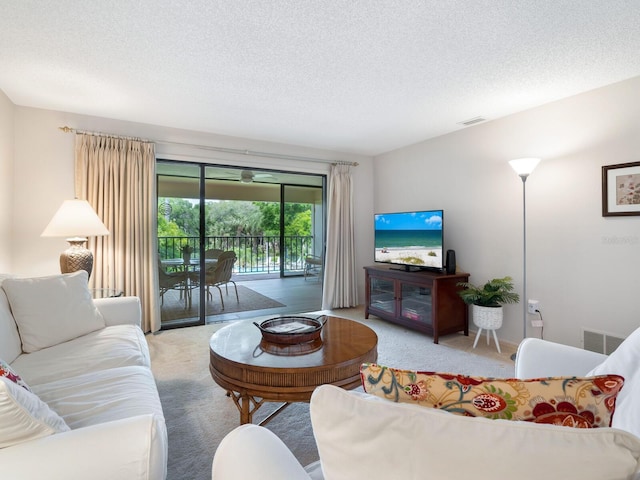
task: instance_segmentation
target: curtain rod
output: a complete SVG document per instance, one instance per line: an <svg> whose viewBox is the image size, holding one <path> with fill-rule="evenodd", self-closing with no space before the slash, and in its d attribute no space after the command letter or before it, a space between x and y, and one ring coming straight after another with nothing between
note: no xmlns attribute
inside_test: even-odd
<svg viewBox="0 0 640 480"><path fill-rule="evenodd" d="M267 158L302 161L320 163L329 163L335 165L342 165L359 166L358 162L342 161L336 161L325 159L274 153L239 149L204 145L184 143L180 142L146 140L156 143L168 145L175 145L191 147L199 149L241 155L249 155ZM57 127L65 133L75 133L95 135L114 136L107 134L77 130L67 126Z"/></svg>
<svg viewBox="0 0 640 480"><path fill-rule="evenodd" d="M80 130L75 129L67 126L57 127L65 133L70 133L83 134L110 138L117 139L122 139L138 141L145 142L152 142L152 140L147 139L139 137L123 136L121 135L109 134L101 132L95 132Z"/></svg>

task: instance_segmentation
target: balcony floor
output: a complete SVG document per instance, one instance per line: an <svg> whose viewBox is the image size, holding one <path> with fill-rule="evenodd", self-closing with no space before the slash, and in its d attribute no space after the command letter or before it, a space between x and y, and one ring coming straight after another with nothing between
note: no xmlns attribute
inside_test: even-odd
<svg viewBox="0 0 640 480"><path fill-rule="evenodd" d="M245 286L256 292L282 304L284 306L259 310L252 310L229 313L221 313L205 317L206 324L250 318L264 315L293 314L320 310L322 301L322 285L317 277L309 277L305 280L302 276L279 278L265 278L265 275L239 276L233 276L238 286ZM174 320L163 320L162 328L173 328L187 325L198 320L193 318L183 318ZM198 302L195 294L192 302ZM230 285L230 295L234 286ZM216 296L212 297L217 300Z"/></svg>
<svg viewBox="0 0 640 480"><path fill-rule="evenodd" d="M316 277L309 278L305 281L304 277L291 277L256 280L237 281L237 285L244 285L265 296L282 303L283 307L272 308L264 310L255 310L226 314L219 314L205 318L207 323L249 318L262 315L277 314L289 314L321 310L322 299L322 286Z"/></svg>

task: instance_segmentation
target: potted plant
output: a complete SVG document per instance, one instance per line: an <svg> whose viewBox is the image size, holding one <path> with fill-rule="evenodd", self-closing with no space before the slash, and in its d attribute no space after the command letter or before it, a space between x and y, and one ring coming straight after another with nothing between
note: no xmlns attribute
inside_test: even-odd
<svg viewBox="0 0 640 480"><path fill-rule="evenodd" d="M193 249L189 244L185 244L181 247L182 257L183 255L183 260L186 265L189 265L191 260L191 254L193 250Z"/></svg>
<svg viewBox="0 0 640 480"><path fill-rule="evenodd" d="M519 295L513 291L514 285L511 277L507 276L502 278L495 278L480 286L472 284L468 282L461 282L457 285L463 287L458 293L465 303L472 306L472 316L474 324L480 329L495 330L502 326L503 313L502 304L519 303Z"/></svg>

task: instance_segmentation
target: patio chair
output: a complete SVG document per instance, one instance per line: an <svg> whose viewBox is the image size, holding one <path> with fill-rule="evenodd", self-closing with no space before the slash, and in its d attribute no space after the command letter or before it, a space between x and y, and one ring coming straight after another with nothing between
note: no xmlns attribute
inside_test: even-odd
<svg viewBox="0 0 640 480"><path fill-rule="evenodd" d="M216 287L219 291L222 310L224 310L224 301L221 289L222 284L226 287L226 292L228 295L228 284L231 283L234 285L237 301L239 302L239 298L236 283L231 279L234 265L237 259L235 252L231 251L227 251L220 254L216 264L212 266L205 271L205 283L207 294L207 298L213 298L209 287Z"/></svg>
<svg viewBox="0 0 640 480"><path fill-rule="evenodd" d="M212 248L205 251L205 259L218 259L220 255L224 252L223 250L219 249Z"/></svg>
<svg viewBox="0 0 640 480"><path fill-rule="evenodd" d="M319 282L322 277L323 262L321 257L312 255L310 255L305 258L304 279L306 280L308 276L317 276Z"/></svg>
<svg viewBox="0 0 640 480"><path fill-rule="evenodd" d="M187 271L167 272L163 266L160 259L158 257L158 269L159 285L161 301L162 306L164 302L164 294L170 290L178 290L182 296L183 292L185 296L185 304L187 301L187 296L190 296L187 286Z"/></svg>

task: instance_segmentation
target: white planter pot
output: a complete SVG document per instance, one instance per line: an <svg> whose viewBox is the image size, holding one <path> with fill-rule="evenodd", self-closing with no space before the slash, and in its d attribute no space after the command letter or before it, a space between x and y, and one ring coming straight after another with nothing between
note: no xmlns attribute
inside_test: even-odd
<svg viewBox="0 0 640 480"><path fill-rule="evenodd" d="M494 330L498 329L502 326L503 318L503 306L495 307L489 307L474 305L472 305L472 317L474 325L479 328L489 330Z"/></svg>

